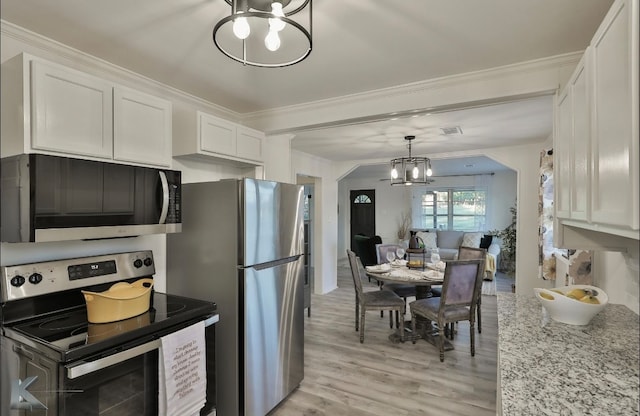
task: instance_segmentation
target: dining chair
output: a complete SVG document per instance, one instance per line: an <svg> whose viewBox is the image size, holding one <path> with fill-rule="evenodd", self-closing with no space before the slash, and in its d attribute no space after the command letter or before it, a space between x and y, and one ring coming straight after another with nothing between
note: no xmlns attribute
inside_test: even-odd
<svg viewBox="0 0 640 416"><path fill-rule="evenodd" d="M365 291L363 290L358 258L353 251L347 249L347 253L354 283L356 299L355 306L355 329L360 332L360 342L364 343L365 312L369 310L381 311L390 310L390 325L393 329L393 311L399 312L403 310L405 305L404 300L391 291L385 290ZM404 341L404 319L399 322L400 327L401 341Z"/></svg>
<svg viewBox="0 0 640 416"><path fill-rule="evenodd" d="M415 285L396 283L387 283L379 282L380 289L389 290L393 292L403 299L405 303L405 307L403 313L403 317L406 312L406 301L408 297L416 297L416 289ZM391 252L395 254L396 250L402 246L398 244L382 243L384 244L376 244L377 260L379 264L389 263L386 253ZM396 312L396 326L397 326L399 317Z"/></svg>
<svg viewBox="0 0 640 416"><path fill-rule="evenodd" d="M475 259L482 260L486 263L487 250L483 248L476 248L472 247L460 246L458 250L458 260L468 260ZM481 300L482 302L481 290L478 294L478 297L476 305L477 323L477 327L478 333L481 333ZM483 265L483 273L485 269L484 262ZM453 331L451 331L451 336L453 335Z"/></svg>
<svg viewBox="0 0 640 416"><path fill-rule="evenodd" d="M470 346L471 356L475 356L475 310L478 294L481 289L484 271L484 260L457 260L455 261L448 261L445 270L441 296L420 299L410 303L410 308L412 320L412 331L416 332L416 317L420 316L438 324L440 361L444 361L445 326L450 323L469 320L470 326Z"/></svg>

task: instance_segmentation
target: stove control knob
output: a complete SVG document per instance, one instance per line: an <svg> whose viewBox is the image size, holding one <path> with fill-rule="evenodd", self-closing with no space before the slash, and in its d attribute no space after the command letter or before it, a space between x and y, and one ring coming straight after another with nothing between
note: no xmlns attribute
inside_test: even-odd
<svg viewBox="0 0 640 416"><path fill-rule="evenodd" d="M152 265L153 262L151 258L149 257L148 257L144 259L144 265L148 267Z"/></svg>
<svg viewBox="0 0 640 416"><path fill-rule="evenodd" d="M143 263L143 261L139 259L136 259L133 264L134 266L134 267L138 268L142 267Z"/></svg>
<svg viewBox="0 0 640 416"><path fill-rule="evenodd" d="M17 275L18 276L14 276L10 281L10 284L15 287L19 287L23 285L25 283L25 279L23 276Z"/></svg>
<svg viewBox="0 0 640 416"><path fill-rule="evenodd" d="M37 273L34 273L29 276L29 282L33 284L37 284L41 282L43 278L41 274Z"/></svg>

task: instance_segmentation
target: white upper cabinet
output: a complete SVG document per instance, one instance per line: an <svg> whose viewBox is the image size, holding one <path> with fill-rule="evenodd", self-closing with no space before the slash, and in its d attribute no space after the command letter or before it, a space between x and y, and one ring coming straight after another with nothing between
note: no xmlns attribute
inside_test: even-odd
<svg viewBox="0 0 640 416"><path fill-rule="evenodd" d="M587 91L588 73L585 67L585 61L589 58L590 51L588 48L570 82L572 94L572 114L573 130L572 141L571 194L571 219L589 220L590 214L590 186L589 182L591 157L589 123L589 100Z"/></svg>
<svg viewBox="0 0 640 416"><path fill-rule="evenodd" d="M555 133L554 140L554 185L555 196L554 200L555 216L558 218L571 218L571 182L572 154L570 149L573 139L573 116L571 86L568 84L559 96L557 101Z"/></svg>
<svg viewBox="0 0 640 416"><path fill-rule="evenodd" d="M34 149L39 149L108 158L112 155L112 85L104 81L64 67L40 61L31 61L31 73L32 125L31 144Z"/></svg>
<svg viewBox="0 0 640 416"><path fill-rule="evenodd" d="M236 137L236 124L204 113L198 112L198 134L201 151L234 156L236 155L237 142Z"/></svg>
<svg viewBox="0 0 640 416"><path fill-rule="evenodd" d="M263 160L263 155L264 133L244 126L238 126L236 131L237 143L237 156L244 159L255 160Z"/></svg>
<svg viewBox="0 0 640 416"><path fill-rule="evenodd" d="M118 86L114 88L113 98L114 132L113 158L117 160L129 162L144 163L162 166L169 166L171 159L172 122L171 103L165 100L127 88Z"/></svg>
<svg viewBox="0 0 640 416"><path fill-rule="evenodd" d="M241 166L259 166L263 164L263 150L265 137L264 133L200 111L191 111L187 110L174 114L174 136L181 139L173 142L173 157L192 157Z"/></svg>
<svg viewBox="0 0 640 416"><path fill-rule="evenodd" d="M130 89L82 72L26 54L21 54L2 63L2 156L33 152L77 156L92 159L103 159L166 167L171 165L171 102Z"/></svg>
<svg viewBox="0 0 640 416"><path fill-rule="evenodd" d="M554 204L557 218L589 220L589 200L590 188L589 183L590 163L589 108L587 89L587 69L585 63L589 54L587 50L558 99L555 142L554 148L555 162L555 200Z"/></svg>
<svg viewBox="0 0 640 416"><path fill-rule="evenodd" d="M591 66L592 70L591 92L592 96L591 118L593 163L592 188L592 220L597 223L625 227L638 230L639 213L638 208L638 135L639 101L638 30L638 0L616 1L591 42L592 52Z"/></svg>
<svg viewBox="0 0 640 416"><path fill-rule="evenodd" d="M568 226L635 239L640 239L639 226L640 217L638 181L639 137L638 122L639 80L638 54L639 42L638 19L638 0L616 0L593 38L582 59L557 100L554 146L556 181L555 210L560 226ZM561 238L555 242L566 245L577 244L563 242ZM579 235L572 231L566 235ZM559 235L565 231L560 227Z"/></svg>

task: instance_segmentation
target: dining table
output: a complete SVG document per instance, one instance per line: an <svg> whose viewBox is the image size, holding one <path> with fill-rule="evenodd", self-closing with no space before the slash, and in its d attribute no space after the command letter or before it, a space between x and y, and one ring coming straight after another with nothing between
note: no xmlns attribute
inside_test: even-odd
<svg viewBox="0 0 640 416"><path fill-rule="evenodd" d="M444 261L437 264L426 263L424 267L415 268L404 265L392 265L388 263L370 266L365 267L366 275L382 283L397 283L414 285L416 288L416 300L427 298L432 296L431 289L431 285L442 285L444 278ZM397 331L391 334L388 338L395 343L422 339L436 346L439 346L439 340L438 329L433 322L420 316L416 316L416 329L415 334L412 330L411 321L405 322L405 333L401 334ZM445 338L445 350L453 350L453 345Z"/></svg>

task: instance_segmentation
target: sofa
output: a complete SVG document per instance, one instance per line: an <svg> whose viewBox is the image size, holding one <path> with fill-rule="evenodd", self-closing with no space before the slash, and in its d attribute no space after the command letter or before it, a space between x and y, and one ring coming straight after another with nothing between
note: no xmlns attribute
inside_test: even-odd
<svg viewBox="0 0 640 416"><path fill-rule="evenodd" d="M500 251L500 247L498 238L484 232L470 232L450 230L428 229L410 229L411 235L415 235L421 239L427 249L437 247L440 255L441 260L456 260L458 255L458 248L462 246L486 248L488 253L494 257L495 265L498 265ZM486 277L493 279L495 276L495 271Z"/></svg>

